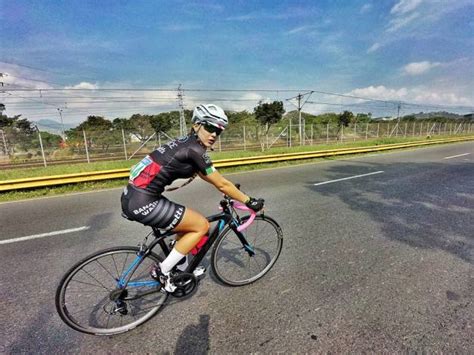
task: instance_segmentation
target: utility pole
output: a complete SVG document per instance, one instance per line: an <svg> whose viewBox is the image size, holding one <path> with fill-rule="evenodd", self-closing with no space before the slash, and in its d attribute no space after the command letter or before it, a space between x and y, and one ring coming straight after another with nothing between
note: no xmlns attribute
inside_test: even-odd
<svg viewBox="0 0 474 355"><path fill-rule="evenodd" d="M65 141L65 135L63 119L62 112L63 110L61 108L57 108L58 112L59 112L61 125L61 130L63 141Z"/></svg>
<svg viewBox="0 0 474 355"><path fill-rule="evenodd" d="M186 123L184 113L183 93L183 91L181 88L181 84L179 84L178 91L178 100L180 119L179 118L180 128L180 136L185 136L187 132Z"/></svg>
<svg viewBox="0 0 474 355"><path fill-rule="evenodd" d="M311 91L306 93L302 94L301 93L296 96L286 100L292 104L296 107L297 107L298 112L299 132L300 145L304 145L304 118L302 118L301 110L302 108L308 100L311 95L314 91ZM291 100L293 99L297 99L297 105L295 105ZM302 104L301 102L306 95L308 95L305 101Z"/></svg>

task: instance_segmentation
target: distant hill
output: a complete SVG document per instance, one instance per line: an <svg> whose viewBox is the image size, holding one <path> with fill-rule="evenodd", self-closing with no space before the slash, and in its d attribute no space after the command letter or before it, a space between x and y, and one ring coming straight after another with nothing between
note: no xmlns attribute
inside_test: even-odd
<svg viewBox="0 0 474 355"><path fill-rule="evenodd" d="M432 112L426 113L421 112L416 114L409 115L413 116L417 119L424 119L438 117L444 117L450 119L466 119L463 115L452 113L444 111L440 111L436 112Z"/></svg>
<svg viewBox="0 0 474 355"><path fill-rule="evenodd" d="M50 119L41 119L37 121L32 121L37 125L39 130L41 131L45 131L54 134L60 134L61 132L61 123L57 121ZM67 130L75 127L77 125L71 124L64 124L64 130Z"/></svg>

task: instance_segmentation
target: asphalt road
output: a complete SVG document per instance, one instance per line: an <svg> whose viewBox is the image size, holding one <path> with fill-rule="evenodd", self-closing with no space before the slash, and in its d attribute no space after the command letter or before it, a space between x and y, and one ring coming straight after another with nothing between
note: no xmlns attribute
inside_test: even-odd
<svg viewBox="0 0 474 355"><path fill-rule="evenodd" d="M474 353L474 143L461 143L427 148L229 175L229 179L240 184L250 195L266 197L268 214L280 223L284 232L284 249L275 267L259 282L240 288L224 287L208 274L193 297L184 301L172 301L152 320L130 332L112 337L89 336L74 331L61 322L54 309L54 292L60 277L77 260L99 249L119 245L137 245L149 229L121 218L119 205L120 189L0 204L0 248L0 352L47 353L188 353L363 352L428 351ZM197 181L168 197L207 214L216 213L220 194L204 182ZM89 229L15 242L11 239L72 229L82 227ZM339 180L357 175L364 175L354 179Z"/></svg>

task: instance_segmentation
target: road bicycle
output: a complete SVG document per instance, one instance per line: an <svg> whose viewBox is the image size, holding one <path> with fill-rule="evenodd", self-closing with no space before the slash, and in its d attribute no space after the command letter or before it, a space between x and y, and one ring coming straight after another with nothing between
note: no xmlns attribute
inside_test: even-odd
<svg viewBox="0 0 474 355"><path fill-rule="evenodd" d="M165 238L173 237L176 233L170 232L161 233L158 228L153 229L137 247L129 246L114 247L96 252L75 264L62 278L56 292L55 302L58 314L67 325L80 332L97 335L113 335L129 331L151 319L165 303L169 295L161 283L150 276L150 270L157 263L161 262L164 258L152 251L159 244L166 258L171 249ZM220 203L221 212L206 218L211 223L217 223L210 229L209 238L196 255L190 258L189 265L183 273L174 270L173 283L178 287L171 295L177 298L193 295L200 280L194 276L193 272L213 246L210 262L213 273L219 281L228 286L241 286L250 284L261 278L270 270L277 260L282 250L283 236L282 230L276 221L263 213L257 214L228 196L224 196ZM236 210L245 210L251 213L244 216L240 216ZM154 238L148 245L148 239L151 234Z"/></svg>

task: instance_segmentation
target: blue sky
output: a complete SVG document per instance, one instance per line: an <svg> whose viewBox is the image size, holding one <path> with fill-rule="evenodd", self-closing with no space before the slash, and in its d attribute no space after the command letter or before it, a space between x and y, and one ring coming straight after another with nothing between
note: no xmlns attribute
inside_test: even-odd
<svg viewBox="0 0 474 355"><path fill-rule="evenodd" d="M247 92L185 92L185 103L188 108L199 102L215 98L229 99L220 103L226 109L252 109L259 100L287 99L297 94L293 92L261 92L256 89L314 90L388 100L417 103L429 110L429 105L467 106L464 112L474 105L474 1L408 0L310 1L15 1L0 0L2 4L0 72L9 74L2 78L7 90L17 88L78 88L93 89L89 92L28 92L8 91L0 96L6 104L8 114L21 113L33 119L56 118L55 106L61 106L70 121L78 121L95 112L111 117L124 116L136 112L157 112L176 108L175 92L103 92L96 89L113 88L175 88L181 83L185 89L247 89ZM353 99L315 93L311 97L312 101L332 104L307 104L305 111L316 113L342 109L337 106L360 103ZM126 96L138 101L131 107L129 102L107 102L116 97L118 101Z"/></svg>

